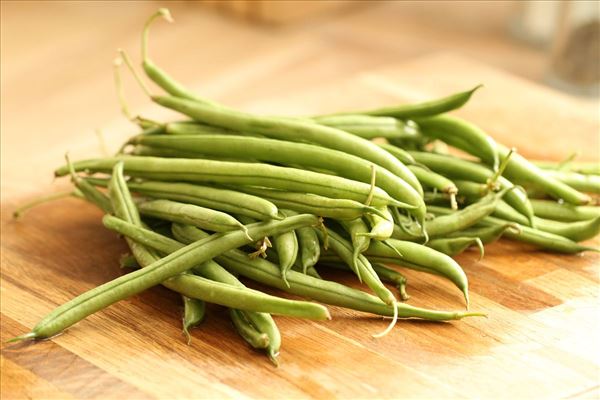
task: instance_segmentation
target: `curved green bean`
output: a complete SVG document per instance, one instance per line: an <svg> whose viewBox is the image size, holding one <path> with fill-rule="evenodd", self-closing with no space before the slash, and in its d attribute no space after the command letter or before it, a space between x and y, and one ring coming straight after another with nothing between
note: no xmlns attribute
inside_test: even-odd
<svg viewBox="0 0 600 400"><path fill-rule="evenodd" d="M431 248L447 255L453 257L463 252L474 245L476 245L480 252L480 259L482 259L484 255L484 249L482 241L479 237L475 237L457 236L458 237L434 239L430 241L425 245Z"/></svg>
<svg viewBox="0 0 600 400"><path fill-rule="evenodd" d="M259 331L248 321L241 311L234 309L230 309L230 317L235 328L242 338L254 348L259 349L267 349L269 346L269 338L266 334Z"/></svg>
<svg viewBox="0 0 600 400"><path fill-rule="evenodd" d="M337 115L358 114L378 116L389 116L401 119L412 119L422 117L426 117L444 113L462 107L471 97L475 91L479 89L483 85L478 85L472 89L445 97L425 102L410 104L405 104L375 109L350 112L343 112L319 116L319 118Z"/></svg>
<svg viewBox="0 0 600 400"><path fill-rule="evenodd" d="M456 147L473 155L481 159L493 168L493 170L497 170L499 166L499 153L495 141L483 131L475 125L457 117L443 114L435 116L430 118L420 119L416 121L422 133L427 136L443 141L452 146ZM463 143L468 143L468 146L464 146Z"/></svg>
<svg viewBox="0 0 600 400"><path fill-rule="evenodd" d="M183 319L183 331L187 339L189 345L191 341L191 337L189 331L192 328L200 324L204 318L205 314L205 305L204 301L192 298L186 296L182 296L184 308Z"/></svg>

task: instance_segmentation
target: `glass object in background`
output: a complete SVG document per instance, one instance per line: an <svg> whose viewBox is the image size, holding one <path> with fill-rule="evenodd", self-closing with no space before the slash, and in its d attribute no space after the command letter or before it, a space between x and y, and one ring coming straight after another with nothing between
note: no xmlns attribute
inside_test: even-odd
<svg viewBox="0 0 600 400"><path fill-rule="evenodd" d="M511 26L511 31L516 37L533 45L546 48L549 56L548 68L546 79L549 84L565 91L584 96L600 96L600 2L594 1L541 1L529 0L518 3L518 12Z"/></svg>
<svg viewBox="0 0 600 400"><path fill-rule="evenodd" d="M559 23L553 40L549 72L547 78L550 84L564 90L575 94L598 97L600 93L600 2L592 1L572 1L568 2L561 2L561 10Z"/></svg>

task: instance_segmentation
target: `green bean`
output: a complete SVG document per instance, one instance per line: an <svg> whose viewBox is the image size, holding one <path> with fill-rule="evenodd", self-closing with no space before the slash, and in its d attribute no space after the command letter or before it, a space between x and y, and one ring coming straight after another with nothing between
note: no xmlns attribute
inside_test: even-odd
<svg viewBox="0 0 600 400"><path fill-rule="evenodd" d="M577 162L571 161L558 163L549 161L539 161L535 160L537 161L532 161L534 165L545 170L556 170L563 171L574 172L587 175L600 175L600 162Z"/></svg>
<svg viewBox="0 0 600 400"><path fill-rule="evenodd" d="M578 205L584 205L590 202L591 198L587 195L579 192L566 184L546 175L543 171L518 154L514 154L510 159L506 167L505 176L515 182L532 183L542 187L547 194L557 199L561 199L571 204ZM501 156L505 156L509 151L506 147L499 145L498 148Z"/></svg>
<svg viewBox="0 0 600 400"><path fill-rule="evenodd" d="M266 348L269 357L273 363L277 365L276 357L278 356L281 345L281 335L271 315L267 313L250 310L245 310L234 309L238 314L244 318L243 321L248 321L259 333L267 336L268 342ZM215 261L212 260L198 266L194 267L193 272L208 279L240 288L246 288L244 284ZM184 246L174 240L169 242L169 250L167 254L175 251ZM162 237L157 237L153 235L159 243L162 241L161 245L164 246L166 242ZM247 338L242 335L245 340Z"/></svg>
<svg viewBox="0 0 600 400"><path fill-rule="evenodd" d="M453 259L442 253L435 250L412 242L391 239L387 241L388 246L376 241L372 241L369 248L365 253L368 259L375 262L392 263L400 265L412 269L433 274L439 275L448 279L456 285L463 293L467 307L469 303L468 286L468 279L461 267ZM393 246L395 250L388 247ZM401 258L398 253L402 254Z"/></svg>
<svg viewBox="0 0 600 400"><path fill-rule="evenodd" d="M311 274L316 272L313 267L318 261L320 254L320 242L314 228L310 227L300 228L294 232L298 242L299 263L302 271L305 275L309 269L312 269ZM282 210L282 213L287 216L293 215L297 215L296 211L288 210Z"/></svg>
<svg viewBox="0 0 600 400"><path fill-rule="evenodd" d="M415 175L422 185L427 188L430 188L441 191L443 193L448 194L452 208L457 208L456 199L456 194L458 193L458 189L454 182L443 176L421 166L415 165L409 165L408 167Z"/></svg>
<svg viewBox="0 0 600 400"><path fill-rule="evenodd" d="M566 184L572 188L583 192L600 194L600 175L587 175L575 172L559 171L545 170L544 174L561 182Z"/></svg>
<svg viewBox="0 0 600 400"><path fill-rule="evenodd" d="M454 116L444 114L424 119L419 119L416 121L424 135L441 140L452 146L456 147L469 153L481 159L495 170L499 168L499 156L495 141L483 131L473 124ZM468 143L468 146L464 146L463 143Z"/></svg>
<svg viewBox="0 0 600 400"><path fill-rule="evenodd" d="M401 300L404 301L408 300L410 297L406 291L406 287L407 279L399 272L379 263L372 263L373 270L375 271L382 281L391 283L395 285L400 295Z"/></svg>
<svg viewBox="0 0 600 400"><path fill-rule="evenodd" d="M14 219L18 219L22 217L28 210L35 207L52 201L61 199L69 197L73 197L85 199L85 196L77 189L73 190L70 190L53 193L46 195L38 197L21 205L14 210L12 215Z"/></svg>
<svg viewBox="0 0 600 400"><path fill-rule="evenodd" d="M119 221L125 221L131 223L135 226L143 227L138 213L123 176L123 165L120 163L115 166L113 171L113 175L109 183L110 205L110 211L114 210L116 216L124 219L124 220L114 217L106 216ZM184 304L183 331L187 339L189 345L191 341L191 337L188 330L202 321L205 313L205 303L200 299L194 298L181 294ZM127 243L139 265L145 267L152 264L160 259L154 250L146 248L143 243L135 242L126 237ZM172 283L168 280L162 283L165 287L173 289ZM94 186L88 184L91 190L96 190Z"/></svg>
<svg viewBox="0 0 600 400"><path fill-rule="evenodd" d="M170 221L193 225L208 230L216 232L224 232L239 229L247 233L246 227L237 220L228 214L203 207L191 204L177 202L170 200L152 200L138 204L138 208L141 214Z"/></svg>
<svg viewBox="0 0 600 400"><path fill-rule="evenodd" d="M222 183L245 185L259 185L278 189L312 193L330 197L365 201L371 192L372 187L367 184L350 180L344 178L291 168L274 166L265 164L252 164L252 168L248 168L243 163L227 162L193 159L168 159L152 157L138 157L125 156L109 158L87 160L74 163L75 170L88 170L96 172L108 172L116 163L123 161L126 173L132 176L159 180ZM394 205L404 207L411 207L393 199L382 189L375 187L373 191L373 206ZM61 167L54 172L58 176L66 175L66 167Z"/></svg>
<svg viewBox="0 0 600 400"><path fill-rule="evenodd" d="M371 207L355 201L346 199L337 199L306 193L292 192L259 187L241 186L235 188L241 192L252 194L274 203L278 207L304 213L308 213L327 218L342 220L354 219L370 213L385 216L377 208Z"/></svg>
<svg viewBox="0 0 600 400"><path fill-rule="evenodd" d="M287 282L286 275L296 261L299 250L298 240L295 231L289 231L287 232L283 232L277 235L273 236L273 242L275 250L277 251L279 263L283 280ZM284 210L279 211L286 217L292 214L286 214Z"/></svg>
<svg viewBox="0 0 600 400"><path fill-rule="evenodd" d="M353 250L353 260L354 270L357 269L358 258L359 254L363 253L369 246L371 238L368 234L370 232L367 225L362 218L358 218L351 220L339 220L337 221L348 234L351 239Z"/></svg>
<svg viewBox="0 0 600 400"><path fill-rule="evenodd" d="M239 250L231 250L217 256L216 260L228 269L255 281L298 295L310 298L324 303L385 316L393 316L393 307L385 304L378 298L367 293L330 281L318 279L293 271L289 271L287 276L290 286L288 287L281 278L281 273L277 266L266 260L258 258L250 260L245 253ZM470 316L481 316L481 313L433 311L398 303L399 316L403 318L422 318L434 320L443 320L458 319ZM176 238L186 243L191 243L209 236L195 227L173 224L173 232Z"/></svg>
<svg viewBox="0 0 600 400"><path fill-rule="evenodd" d="M431 248L447 255L453 257L463 252L474 245L476 245L480 252L480 259L483 259L484 252L483 243L479 237L462 237L443 238L430 240L426 245Z"/></svg>
<svg viewBox="0 0 600 400"><path fill-rule="evenodd" d="M405 301L411 297L406 292L406 278L402 274L379 263L372 263L373 270L377 273L381 281L395 285L399 293L401 300ZM342 262L335 262L331 261L329 262L321 262L319 265L352 272L352 269Z"/></svg>
<svg viewBox="0 0 600 400"><path fill-rule="evenodd" d="M238 191L194 184L182 183L175 183L155 181L145 181L139 182L129 181L127 184L130 190L155 198L173 200L197 205L228 213L235 213L259 220L276 219L282 219L278 214L278 210L276 205L260 197L242 193ZM108 181L96 178L86 178L90 183L100 186L105 186Z"/></svg>
<svg viewBox="0 0 600 400"><path fill-rule="evenodd" d="M379 210L387 216L384 218L378 215L371 214L367 214L366 218L369 223L371 227L370 231L366 233L358 233L356 235L367 236L375 240L384 241L392 236L394 229L394 224L392 215L390 211L386 208L382 208Z"/></svg>
<svg viewBox="0 0 600 400"><path fill-rule="evenodd" d="M340 115L336 116L326 116L313 118L313 120L319 124L339 129L356 135L365 139L384 138L413 138L419 135L416 125L411 121L403 121L392 117L360 115Z"/></svg>
<svg viewBox="0 0 600 400"><path fill-rule="evenodd" d="M474 92L483 85L479 85L474 88L467 91L461 92L442 98L425 102L412 104L406 104L369 110L350 112L344 112L320 116L320 118L336 115L357 114L380 116L389 116L401 119L412 119L420 117L426 117L444 113L461 107L469 100Z"/></svg>
<svg viewBox="0 0 600 400"><path fill-rule="evenodd" d="M229 157L225 158L207 157L201 157L198 153L179 150L175 150L167 148L145 146L141 145L137 145L127 154L136 156L151 157L178 158L183 158L192 159L197 158L210 159L220 161L231 161L243 163L249 163L254 162L249 160L242 160Z"/></svg>
<svg viewBox="0 0 600 400"><path fill-rule="evenodd" d="M365 183L371 182L373 171L373 164L353 155L311 144L291 142L264 138L249 137L236 135L187 135L171 136L164 135L160 136L139 136L129 140L134 144L195 153L201 156L220 157L229 157L233 154L245 159L251 159L266 162L276 163L281 165L330 171L339 176ZM377 186L386 191L390 196L403 203L409 204L415 207L422 205L422 200L419 195L407 182L383 168L375 168Z"/></svg>
<svg viewBox="0 0 600 400"><path fill-rule="evenodd" d="M208 106L180 98L164 96L153 96L152 98L156 103L183 113L198 121L239 131L260 134L273 138L292 141L304 141L313 143L360 157L388 170L401 178L421 194L422 190L416 178L400 161L373 143L369 141L340 130L302 121L278 118L256 116L232 110ZM424 218L424 205L413 211L417 218Z"/></svg>
<svg viewBox="0 0 600 400"><path fill-rule="evenodd" d="M430 238L442 237L450 233L462 230L475 224L483 218L494 212L499 201L507 189L502 192L497 194L490 194L479 201L451 215L439 217L425 223L425 229ZM393 239L410 240L418 240L419 238L405 231L397 225L394 226Z"/></svg>
<svg viewBox="0 0 600 400"><path fill-rule="evenodd" d="M350 268L354 269L360 280L364 281L367 285L381 300L387 304L394 304L395 299L392 293L382 284L377 275L373 270L371 265L365 257L359 254L354 264L354 254L352 245L334 231L329 230L329 244L331 251L335 252ZM323 241L322 232L317 232L317 233Z"/></svg>
<svg viewBox="0 0 600 400"><path fill-rule="evenodd" d="M491 226L476 226L466 229L452 233L448 235L449 238L462 237L476 237L480 239L483 244L491 243L499 239L503 235L505 231L511 229L516 232L519 232L521 228L518 224L512 223L507 223L503 225Z"/></svg>
<svg viewBox="0 0 600 400"><path fill-rule="evenodd" d="M111 212L112 208L110 200L106 195L95 188L95 187L78 176L73 169L68 156L66 156L67 166L68 166L72 182L88 201L94 204L106 213Z"/></svg>
<svg viewBox="0 0 600 400"><path fill-rule="evenodd" d="M380 147L387 151L402 162L408 166L416 163L415 159L405 150L397 146L391 144L385 143L377 143Z"/></svg>
<svg viewBox="0 0 600 400"><path fill-rule="evenodd" d="M505 231L504 236L514 240L521 241L551 251L570 254L586 251L600 251L596 248L582 245L564 237L525 226L520 226L520 231L516 232L510 229ZM481 220L479 225L486 226L505 226L509 221L504 220L494 217L488 216ZM436 214L443 215L448 215L454 212L446 208L434 206L430 206L428 210Z"/></svg>
<svg viewBox="0 0 600 400"><path fill-rule="evenodd" d="M230 309L230 316L234 326L242 338L254 348L259 349L265 349L269 347L269 339L267 335L257 330L246 318L240 310Z"/></svg>
<svg viewBox="0 0 600 400"><path fill-rule="evenodd" d="M291 314L304 317L320 319L329 318L328 310L316 304L292 305L285 300L269 297L260 292L237 288L211 281L193 275L177 275L226 251L250 243L242 231L219 233L185 247L147 266L99 286L58 307L33 328L31 332L18 339L50 337L95 312L123 299L131 296L173 277L168 283L176 290L187 296L240 309L251 308L260 311ZM248 227L249 235L258 237L270 235L304 226L315 225L318 221L317 217L305 214L278 221L254 224ZM266 307L272 300L273 307ZM194 286L189 285L190 281Z"/></svg>
<svg viewBox="0 0 600 400"><path fill-rule="evenodd" d="M142 48L143 68L147 76L160 87L170 94L202 103L209 104L217 104L203 97L194 94L170 77L155 64L150 59L148 56L148 39L150 27L155 20L159 18L164 18L167 22L172 22L172 18L168 9L164 8L160 8L156 13L151 16L144 26L142 37Z"/></svg>
<svg viewBox="0 0 600 400"><path fill-rule="evenodd" d="M317 271L314 267L314 266L309 267L304 271L300 261L298 259L291 269L294 271L302 273L311 276L315 278L321 279L321 277ZM273 260L268 257L266 258L270 260L269 261L273 262Z"/></svg>
<svg viewBox="0 0 600 400"><path fill-rule="evenodd" d="M435 172L448 177L453 180L466 180L478 183L491 184L495 176L493 172L484 166L465 160L456 157L444 155L422 152L410 152L417 162L423 164ZM526 194L520 190L513 190L505 194L505 199L511 206L524 215L531 221L533 218L533 211ZM501 176L497 178L498 186L502 189L514 187L512 182ZM507 163L507 169L513 159L521 156L513 153ZM503 154L505 160L507 154Z"/></svg>
<svg viewBox="0 0 600 400"><path fill-rule="evenodd" d="M453 181L457 188L459 193L469 199L475 199L482 198L490 192L490 186L485 184L470 181L462 180L455 180Z"/></svg>
<svg viewBox="0 0 600 400"><path fill-rule="evenodd" d="M190 328L194 327L201 323L204 318L205 312L205 304L203 301L185 296L182 296L184 306L183 323L183 331L187 338L189 345L191 341L191 337L189 333Z"/></svg>
<svg viewBox="0 0 600 400"><path fill-rule="evenodd" d="M576 206L569 204L562 204L555 201L545 200L535 200L531 200L535 215L542 218L552 219L567 222L581 221L600 217L600 207L592 206Z"/></svg>
<svg viewBox="0 0 600 400"><path fill-rule="evenodd" d="M217 134L234 134L237 132L222 128L199 123L195 121L179 121L177 122L170 122L165 124L165 133L173 135L194 135Z"/></svg>
<svg viewBox="0 0 600 400"><path fill-rule="evenodd" d="M593 219L571 222L563 222L534 217L535 225L537 229L550 233L556 234L577 242L586 240L592 238L600 233L600 216ZM502 219L523 224L523 216L517 212L504 202L500 201L493 215Z"/></svg>

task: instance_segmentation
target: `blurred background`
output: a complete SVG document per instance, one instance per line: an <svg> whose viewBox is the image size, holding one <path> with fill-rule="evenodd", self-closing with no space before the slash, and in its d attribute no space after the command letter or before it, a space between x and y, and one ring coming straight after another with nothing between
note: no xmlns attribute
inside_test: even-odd
<svg viewBox="0 0 600 400"><path fill-rule="evenodd" d="M600 1L289 1L238 0L234 1L38 1L1 1L1 113L3 189L8 185L20 193L36 174L47 174L48 165L56 164L65 150L65 142L83 134L93 137L93 128L102 128L109 144L123 139L123 131L132 129L120 115L113 82L112 62L117 47L125 48L138 62L140 34L145 20L159 7L169 7L175 19L175 24L156 23L151 34L151 53L155 61L180 81L210 97L251 111L288 112L290 104L280 100L310 89L318 90L329 85L339 92L344 85L334 84L368 71L374 71L437 55L427 63L432 69L403 78L413 84L393 91L389 83L378 85L389 95L388 102L415 101L466 89L462 84L441 83L448 61L464 58L565 94L569 102L589 111L599 109L600 65ZM300 113L345 106L343 94L334 99L324 91L308 100L298 97L293 108ZM124 79L128 102L135 112L144 111L150 102L128 76ZM26 171L14 172L19 158L28 153L37 154ZM90 147L90 141L71 140L68 150L75 152ZM493 90L482 76L471 76L468 86L484 82L491 97ZM364 96L348 96L355 108L370 103ZM380 96L372 101L378 105L385 100ZM450 75L457 76L455 61ZM371 89L379 84L372 79Z"/></svg>

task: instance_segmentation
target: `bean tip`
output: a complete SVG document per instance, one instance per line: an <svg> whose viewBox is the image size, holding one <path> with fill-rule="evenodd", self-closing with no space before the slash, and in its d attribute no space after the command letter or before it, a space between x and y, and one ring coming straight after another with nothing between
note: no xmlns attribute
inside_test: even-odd
<svg viewBox="0 0 600 400"><path fill-rule="evenodd" d="M393 328L397 322L398 318L398 306L397 302L394 297L394 300L392 304L394 312L392 320L390 323L383 332L376 334L372 334L373 339L374 338L380 338L387 335Z"/></svg>
<svg viewBox="0 0 600 400"><path fill-rule="evenodd" d="M7 340L6 341L5 343L12 343L24 340L32 340L37 338L37 334L33 332L29 332L22 335L17 336Z"/></svg>
<svg viewBox="0 0 600 400"><path fill-rule="evenodd" d="M166 20L167 22L172 23L174 22L174 20L170 11L168 8L161 8L158 10L158 14Z"/></svg>

